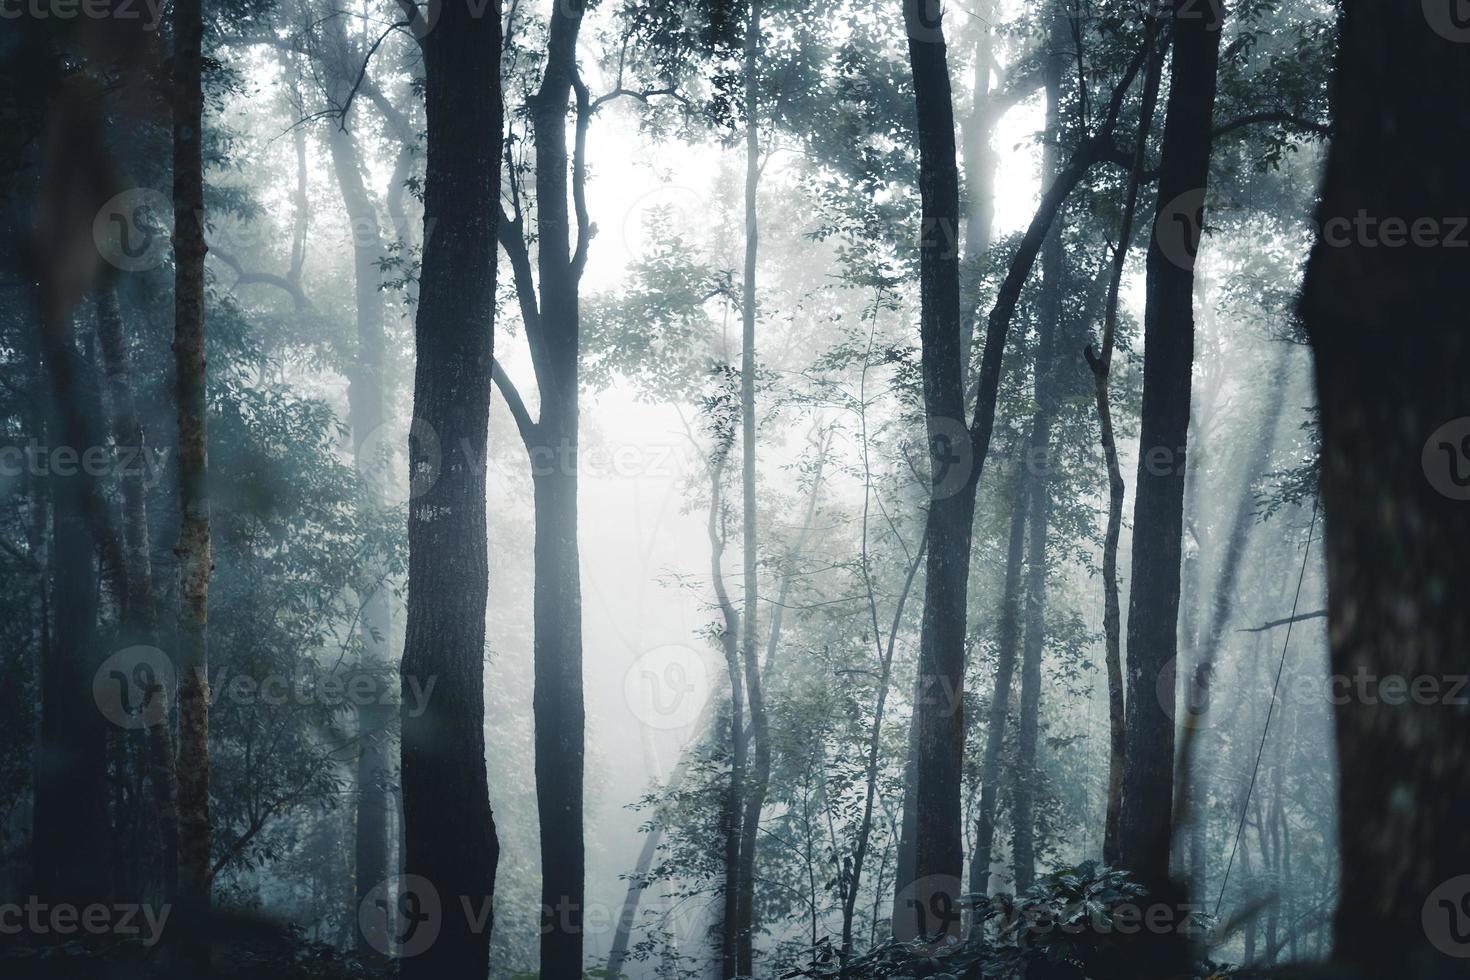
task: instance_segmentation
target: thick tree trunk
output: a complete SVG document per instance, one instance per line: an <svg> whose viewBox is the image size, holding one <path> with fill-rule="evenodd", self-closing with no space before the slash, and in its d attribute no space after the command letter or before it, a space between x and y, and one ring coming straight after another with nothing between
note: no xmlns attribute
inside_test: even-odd
<svg viewBox="0 0 1470 980"><path fill-rule="evenodd" d="M1128 626L1127 703L1123 788L1118 838L1120 862L1160 895L1168 882L1174 757L1173 692L1159 692L1159 678L1176 656L1181 564L1184 471L1193 360L1193 267L1200 236L1205 186L1208 180L1212 119L1223 8L1217 0L1207 0L1191 9L1176 9L1170 89L1163 138L1157 215L1148 255L1144 350L1145 360Z"/></svg>
<svg viewBox="0 0 1470 980"><path fill-rule="evenodd" d="M173 179L175 277L175 328L173 345L176 375L180 528L176 551L180 579L177 665L180 677L178 779L180 898L187 916L180 924L189 927L186 956L203 969L208 948L196 944L209 915L212 836L210 815L209 696L207 641L209 583L213 567L209 513L204 271L205 256L202 151L202 46L203 28L201 0L180 0L174 6Z"/></svg>
<svg viewBox="0 0 1470 980"><path fill-rule="evenodd" d="M410 462L409 562L406 637L401 669L405 691L401 720L406 873L411 876L409 891L434 889L442 908L440 934L422 953L402 960L403 980L439 980L446 977L483 978L488 971L491 910L499 849L487 786L484 728L485 611L487 595L486 458L493 347L496 241L501 164L500 5L493 2L481 17L459 4L445 4L431 30L419 30L424 59L427 120L426 220L420 299L415 326L416 363ZM409 681L420 683L437 677L436 695L422 712L408 712ZM420 903L436 896L417 893Z"/></svg>
<svg viewBox="0 0 1470 980"><path fill-rule="evenodd" d="M741 640L750 716L750 764L746 780L742 820L737 972L742 976L752 976L755 923L754 896L760 821L769 782L771 753L758 649L758 514L756 494L756 435L755 388L757 297L756 270L758 251L757 199L760 168L759 121L759 58L761 43L761 0L750 0L744 49L745 97L746 102L745 249L742 289L742 366L741 370L743 615Z"/></svg>
<svg viewBox="0 0 1470 980"><path fill-rule="evenodd" d="M1313 347L1322 435L1321 501L1324 519L1332 673L1438 681L1439 698L1391 698L1386 684L1373 699L1352 698L1336 708L1341 886L1334 927L1334 957L1370 975L1460 976L1466 947L1464 871L1470 867L1470 728L1447 679L1470 674L1470 566L1463 551L1470 534L1466 471L1470 385L1463 291L1470 263L1463 233L1470 197L1463 173L1470 133L1462 91L1470 77L1470 44L1450 11L1430 5L1349 0L1344 5L1334 100L1334 133L1317 216L1321 233L1308 267L1300 310Z"/></svg>

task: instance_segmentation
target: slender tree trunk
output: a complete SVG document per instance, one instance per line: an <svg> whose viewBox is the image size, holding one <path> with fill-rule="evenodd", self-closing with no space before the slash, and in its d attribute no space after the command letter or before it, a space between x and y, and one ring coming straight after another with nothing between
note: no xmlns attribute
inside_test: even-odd
<svg viewBox="0 0 1470 980"><path fill-rule="evenodd" d="M998 160L991 141L999 115L992 104L991 77L995 64L993 19L995 15L995 0L985 0L975 15L975 44L970 115L962 124L961 150L964 168L964 259L961 271L961 316L962 382L967 393L970 385L970 361L980 300L980 290L993 234L995 182Z"/></svg>
<svg viewBox="0 0 1470 980"><path fill-rule="evenodd" d="M209 510L204 272L205 255L202 150L203 85L201 0L178 0L174 8L174 64L173 175L175 279L175 322L174 343L177 394L180 531L175 551L179 566L180 592L178 668L180 677L178 779L180 895L191 937L184 953L198 968L207 968L207 947L199 944L209 916L212 837L210 810L209 697L207 641L209 583L213 567Z"/></svg>
<svg viewBox="0 0 1470 980"><path fill-rule="evenodd" d="M1461 93L1470 74L1470 46L1452 12L1432 5L1347 0L1343 11L1334 97L1334 132L1317 215L1322 234L1309 261L1301 308L1314 354L1322 436L1320 484L1328 581L1328 620L1333 675L1447 679L1470 674L1470 567L1463 552L1470 530L1466 472L1470 342L1465 326L1463 289L1470 263L1462 232L1470 196L1463 174L1470 133ZM1371 976L1459 976L1466 949L1465 869L1470 868L1470 731L1463 709L1410 697L1392 705L1385 685L1378 698L1348 698L1335 709L1340 778L1338 823L1341 883L1334 928L1334 958ZM1407 243L1390 222L1417 229Z"/></svg>
<svg viewBox="0 0 1470 980"><path fill-rule="evenodd" d="M1109 501L1103 549L1104 621L1105 658L1109 701L1109 771L1103 854L1106 864L1115 865L1119 862L1118 827L1122 793L1125 746L1125 704L1121 649L1121 617L1118 554L1126 487L1120 465L1110 403L1109 374L1115 343L1121 284L1133 235L1139 191L1147 155L1148 142L1161 81L1164 52L1162 46L1150 56L1142 99L1132 165L1109 282L1099 354L1089 346L1084 353L1093 371L1100 429L1100 439L1108 475ZM1150 40L1154 29L1151 22Z"/></svg>
<svg viewBox="0 0 1470 980"><path fill-rule="evenodd" d="M740 660L739 640L740 632L739 614L729 596L724 579L723 565L725 546L722 482L734 435L733 430L719 431L710 475L711 497L708 521L712 583L722 616L721 645L731 686L730 725L730 748L731 766L729 782L722 804L720 823L724 847L724 882L720 923L721 978L725 980L735 977L738 971L738 928L741 863L742 803L747 757L747 746L744 719L744 674ZM724 426L723 422L717 419L716 426Z"/></svg>
<svg viewBox="0 0 1470 980"><path fill-rule="evenodd" d="M970 869L969 892L988 893L998 804L1001 754L1005 738L1011 693L1020 642L1021 572L1025 553L1027 508L1025 494L1017 491L1012 508L1000 615L997 627L997 667L988 716L986 741L981 770L981 787L975 849ZM1016 482L1023 488L1027 483L1024 474Z"/></svg>
<svg viewBox="0 0 1470 980"><path fill-rule="evenodd" d="M427 122L426 220L420 299L415 326L416 366L410 456L409 558L406 639L401 669L405 691L401 720L405 842L406 898L422 902L436 895L443 908L441 932L426 950L401 962L403 980L440 980L447 977L482 978L488 973L491 911L499 849L487 786L484 728L485 611L487 595L486 458L493 347L496 241L501 164L500 8L494 3L478 17L465 5L445 4L431 30L416 22L424 57ZM407 711L409 681L421 682L437 677L436 695L422 712Z"/></svg>
<svg viewBox="0 0 1470 980"><path fill-rule="evenodd" d="M383 382L385 366L383 275L380 264L385 254L377 211L364 183L358 146L344 119L330 124L327 143L353 242L357 346L348 373L348 413L353 439L355 466L362 485L361 507L369 514L382 508L384 479L382 460L370 457L385 419ZM388 878L388 782L392 778L390 757L392 710L376 704L359 707L354 870L355 887L350 908L352 922L371 892ZM365 674L384 677L390 666L391 611L383 561L373 555L363 569L357 591L362 607L360 617L361 667ZM328 17L323 24L328 44L323 59L329 98L335 106L347 105L362 54L349 42L342 17ZM356 930L359 953L372 950L365 932ZM292 269L300 268L295 252Z"/></svg>
<svg viewBox="0 0 1470 980"><path fill-rule="evenodd" d="M745 100L746 104L745 249L742 291L742 354L741 385L743 528L742 543L744 604L741 641L750 715L750 764L745 784L742 819L737 971L740 976L752 976L755 923L755 873L759 843L759 826L769 781L771 758L768 724L758 652L758 512L756 494L756 422L755 401L757 295L756 270L759 243L757 205L760 165L759 122L759 60L761 41L762 0L750 0L744 48Z"/></svg>
<svg viewBox="0 0 1470 980"><path fill-rule="evenodd" d="M1181 6L1175 12L1171 81L1163 138L1157 215L1147 261L1147 294L1140 464L1137 475L1128 634L1127 713L1122 801L1119 820L1119 859L1150 889L1161 896L1168 884L1174 757L1173 693L1159 691L1159 677L1176 657L1181 564L1183 488L1193 355L1193 279L1208 175L1217 60L1223 9L1218 0L1208 0L1187 11Z"/></svg>
<svg viewBox="0 0 1470 980"><path fill-rule="evenodd" d="M1031 423L1029 446L1025 461L1029 533L1025 595L1025 629L1022 649L1020 707L1016 768L1014 774L1012 859L1017 893L1029 888L1035 876L1035 843L1034 810L1038 779L1037 756L1040 722L1041 664L1045 640L1046 549L1050 504L1048 482L1051 430L1056 410L1055 348L1060 331L1065 277L1061 215L1053 222L1042 249L1034 373L1035 409ZM1050 27L1045 72L1047 103L1045 144L1043 154L1043 181L1049 185L1059 177L1059 142L1062 137L1061 116L1062 87L1067 67L1067 35L1070 22L1061 6L1056 7Z"/></svg>
<svg viewBox="0 0 1470 980"><path fill-rule="evenodd" d="M135 466L121 469L123 571L126 587L123 599L123 643L155 646L158 640L145 483L143 470ZM178 788L174 742L167 711L175 692L161 689L144 694L151 699L145 707L149 778L160 839L160 865L165 901L173 901L178 882ZM143 430L138 418L132 384L132 371L116 291L106 286L97 295L97 330L112 410L112 435L115 447L137 453L146 452Z"/></svg>
<svg viewBox="0 0 1470 980"><path fill-rule="evenodd" d="M582 616L578 535L579 357L579 282L589 236L582 198L586 175L582 158L588 109L586 91L577 75L576 44L581 22L580 4L557 4L551 20L545 73L530 103L534 129L540 315L527 326L539 351L536 368L542 408L529 447L534 487L535 521L534 625L536 778L542 864L541 976L578 979L582 972L585 898L584 783L585 712L583 686ZM576 155L568 152L566 116L576 89ZM570 211L569 198L576 199L576 215Z"/></svg>
<svg viewBox="0 0 1470 980"><path fill-rule="evenodd" d="M960 321L957 238L959 227L958 174L949 69L937 4L905 0L904 13L917 114L922 222L920 263L922 374L932 472L926 535L929 540L914 722L916 733L914 864L912 880L901 883L916 908L949 912L958 898L963 860L960 795L964 733L962 702L967 589L977 467L965 420Z"/></svg>

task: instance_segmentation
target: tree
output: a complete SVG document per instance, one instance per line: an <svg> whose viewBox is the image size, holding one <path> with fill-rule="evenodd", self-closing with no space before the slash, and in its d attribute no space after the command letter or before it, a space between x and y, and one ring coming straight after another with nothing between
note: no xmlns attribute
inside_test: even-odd
<svg viewBox="0 0 1470 980"><path fill-rule="evenodd" d="M175 278L175 356L180 528L175 553L178 559L180 599L178 623L180 669L178 780L180 899L193 922L186 954L196 967L207 969L207 952L194 931L204 926L209 913L212 864L212 828L210 814L210 781L208 639L209 584L213 568L209 512L205 316L205 270L203 144L203 25L201 0L183 0L174 7L173 178Z"/></svg>
<svg viewBox="0 0 1470 980"><path fill-rule="evenodd" d="M1173 14L1173 54L1161 156L1157 210L1147 261L1144 375L1128 623L1127 705L1123 783L1118 842L1120 862L1159 894L1168 880L1174 757L1173 694L1159 691L1160 678L1176 656L1181 563L1184 472L1194 348L1194 260L1199 246L1210 158L1213 109L1223 7L1217 0L1192 8L1178 7Z"/></svg>
<svg viewBox="0 0 1470 980"><path fill-rule="evenodd" d="M500 4L477 10L470 4L444 4L435 23L406 7L424 54L427 127L424 252L415 333L416 362L410 451L409 564L405 647L401 667L405 693L401 717L405 871L435 890L441 902L443 930L427 951L403 961L404 978L481 977L488 972L490 927L499 847L487 786L484 726L485 609L487 597L486 468L496 279L495 264L501 155ZM409 709L412 684L438 678L438 689L420 714Z"/></svg>
<svg viewBox="0 0 1470 980"><path fill-rule="evenodd" d="M1470 577L1461 549L1470 527L1464 492L1467 336L1460 293L1470 254L1447 239L1443 216L1470 214L1470 193L1456 174L1470 147L1470 128L1455 92L1470 72L1463 26L1441 8L1350 1L1344 4L1333 99L1333 133L1317 214L1318 236L1308 264L1300 308L1314 356L1322 438L1320 485L1327 565L1332 674L1442 678L1466 674L1470 623L1463 601ZM1444 705L1352 698L1336 707L1341 885L1334 926L1333 957L1344 966L1378 974L1453 975L1463 954L1462 880L1449 878L1468 865L1470 840L1459 829L1470 810L1470 784L1463 778L1470 752L1463 712ZM1396 235L1395 224L1416 229L1412 242Z"/></svg>

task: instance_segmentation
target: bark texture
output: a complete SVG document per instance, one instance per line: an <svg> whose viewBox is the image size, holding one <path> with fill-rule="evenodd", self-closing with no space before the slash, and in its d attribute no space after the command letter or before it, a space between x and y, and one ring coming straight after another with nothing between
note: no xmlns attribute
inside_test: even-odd
<svg viewBox="0 0 1470 980"><path fill-rule="evenodd" d="M436 893L443 912L439 939L421 954L401 961L403 980L484 977L488 971L491 916L479 927L465 907L479 915L493 898L499 847L488 795L484 732L485 611L487 594L486 457L493 348L496 243L501 159L500 4L492 2L478 18L466 4L445 4L432 28L417 21L424 58L427 141L424 243L420 298L415 325L414 425L410 445L409 561L403 705L411 704L408 680L438 679L435 694L422 713L401 712L405 873L421 877Z"/></svg>
<svg viewBox="0 0 1470 980"><path fill-rule="evenodd" d="M1467 485L1470 333L1466 329L1463 292L1470 265L1462 230L1470 199L1462 168L1470 148L1470 109L1462 96L1470 74L1470 47L1447 11L1417 4L1349 0L1344 4L1333 108L1334 133L1317 216L1323 232L1308 265L1301 310L1313 349L1322 434L1321 491L1329 592L1328 612L1332 673L1444 678L1470 673L1470 566L1463 553L1470 531ZM1370 976L1461 976L1466 928L1463 880L1441 885L1470 867L1470 731L1464 706L1388 702L1386 697L1338 706L1340 895L1334 926L1334 958ZM1432 232L1399 238L1402 247L1388 247L1392 221ZM1451 224L1461 227L1457 245L1449 239Z"/></svg>
<svg viewBox="0 0 1470 980"><path fill-rule="evenodd" d="M1159 678L1176 657L1181 565L1184 476L1194 343L1193 284L1209 168L1212 118L1223 7L1217 0L1175 9L1173 57L1160 167L1158 207L1148 255L1144 339L1145 358L1128 624L1127 704L1123 788L1119 819L1118 860L1159 894L1168 882L1175 740L1172 689L1159 691Z"/></svg>

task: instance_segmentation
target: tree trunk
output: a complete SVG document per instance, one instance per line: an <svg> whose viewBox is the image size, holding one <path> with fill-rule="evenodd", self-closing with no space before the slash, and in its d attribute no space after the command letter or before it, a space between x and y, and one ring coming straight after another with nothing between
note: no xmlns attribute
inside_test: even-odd
<svg viewBox="0 0 1470 980"><path fill-rule="evenodd" d="M1026 542L1026 494L1017 491L1012 507L1001 609L997 629L998 657L994 685L988 715L986 740L980 776L981 787L975 849L970 869L969 892L988 893L999 794L1000 762L1009 713L1009 704L1020 639L1021 574ZM1023 488L1027 482L1023 473L1017 482Z"/></svg>
<svg viewBox="0 0 1470 980"><path fill-rule="evenodd" d="M1103 549L1104 621L1105 658L1109 701L1109 776L1103 852L1104 863L1115 866L1119 862L1118 839L1125 750L1125 704L1121 649L1121 619L1118 551L1126 489L1120 466L1110 404L1109 377L1115 342L1121 285L1133 236L1138 197L1157 98L1161 82L1164 51L1161 47L1150 56L1142 99L1131 170L1108 287L1100 349L1095 355L1089 345L1084 354L1093 371L1100 430L1100 441L1108 474L1109 502ZM1154 43L1154 24L1150 22L1150 43Z"/></svg>
<svg viewBox="0 0 1470 980"><path fill-rule="evenodd" d="M757 197L760 167L759 124L759 58L761 42L761 0L750 0L744 47L745 99L746 103L745 248L742 290L742 367L741 371L743 580L744 603L741 639L750 715L750 765L746 781L742 820L737 972L742 976L753 976L755 870L759 841L759 825L769 782L771 753L758 649L758 512L756 494L756 433L755 392L757 303L756 270L758 251Z"/></svg>
<svg viewBox="0 0 1470 980"><path fill-rule="evenodd" d="M959 229L958 177L952 98L945 43L936 4L905 0L904 13L916 108L922 214L920 260L922 376L931 465L931 492L926 524L928 550L914 720L916 743L914 862L912 880L899 883L917 908L951 910L959 894L963 857L960 794L964 733L961 699L965 659L966 603L977 470L965 421L956 235Z"/></svg>
<svg viewBox="0 0 1470 980"><path fill-rule="evenodd" d="M1470 45L1450 12L1438 7L1350 0L1344 5L1334 99L1333 138L1317 216L1321 235L1308 265L1301 310L1314 353L1322 437L1320 488L1324 519L1332 674L1437 680L1440 697L1390 700L1387 685L1372 699L1347 699L1335 709L1339 768L1340 897L1334 925L1334 958L1371 975L1458 976L1466 951L1465 880L1454 876L1470 867L1470 778L1470 729L1448 688L1470 671L1470 568L1463 551L1470 534L1465 475L1470 337L1465 328L1463 287L1470 264L1463 234L1470 194L1462 175L1470 134L1461 92L1470 73ZM1399 233L1405 223L1414 230L1411 243Z"/></svg>
<svg viewBox="0 0 1470 980"><path fill-rule="evenodd" d="M427 123L426 216L420 299L415 325L416 366L410 456L409 560L406 635L401 671L405 689L401 719L406 873L411 876L404 891L422 903L436 896L442 905L442 931L423 953L401 960L403 980L484 977L488 971L491 911L499 847L488 794L484 730L485 611L487 595L486 458L493 347L496 241L501 164L500 8L495 2L479 17L466 5L445 4L432 31L416 21L424 56ZM407 711L409 682L421 683L438 678L436 695L421 713Z"/></svg>
<svg viewBox="0 0 1470 980"><path fill-rule="evenodd" d="M1025 462L1029 533L1025 595L1025 628L1022 649L1020 707L1016 768L1014 773L1012 861L1017 894L1029 888L1035 876L1034 806L1039 774L1036 766L1041 688L1041 664L1045 639L1046 546L1050 506L1048 479L1051 428L1056 409L1055 348L1060 331L1066 270L1060 216L1052 223L1041 253L1041 281L1037 307L1038 324L1034 365L1034 390L1036 403ZM1060 176L1059 142L1062 137L1061 114L1062 86L1067 67L1066 40L1070 22L1062 7L1057 7L1050 26L1045 71L1047 106L1042 181L1049 186Z"/></svg>
<svg viewBox="0 0 1470 980"><path fill-rule="evenodd" d="M739 640L740 632L739 614L729 596L724 579L723 566L725 543L723 527L722 480L734 436L733 429L725 429L723 420L717 420L717 443L711 465L711 496L708 523L712 583L722 617L721 644L731 688L730 725L730 778L719 817L724 847L724 881L719 939L722 980L729 980L738 974L738 932L741 864L742 804L747 755L747 746L744 719L744 674L740 660Z"/></svg>
<svg viewBox="0 0 1470 980"><path fill-rule="evenodd" d="M588 110L586 91L578 78L575 51L582 18L580 4L557 4L548 34L546 67L540 87L530 101L534 129L539 315L530 320L541 409L529 447L534 487L535 525L534 579L535 765L542 865L541 976L580 978L583 966L585 866L584 819L584 753L585 725L580 568L578 537L579 355L579 282L589 236L582 197L586 174L582 158ZM569 154L566 119L574 88L577 96L576 155ZM569 208L569 196L576 201L575 223Z"/></svg>
<svg viewBox="0 0 1470 980"><path fill-rule="evenodd" d="M378 443L375 437L385 422L383 382L385 362L383 275L380 263L385 255L377 212L364 182L357 145L344 118L328 126L328 146L353 243L357 347L348 372L348 412L353 440L355 467L362 485L361 507L369 514L382 508L385 479L382 461L369 455ZM388 784L392 777L390 754L392 709L374 703L358 707L357 785L352 921L372 891L388 878ZM391 612L384 565L377 555L366 562L356 589L362 607L360 616L361 668L366 675L385 678L390 665ZM361 54L348 40L343 17L328 17L323 23L328 45L323 58L329 99L335 107L348 104ZM365 931L357 929L358 952L372 950ZM300 267L293 251L293 270Z"/></svg>
<svg viewBox="0 0 1470 980"><path fill-rule="evenodd" d="M1159 690L1159 679L1176 655L1181 565L1183 489L1193 354L1193 267L1199 241L1208 172L1222 10L1219 0L1208 0L1192 9L1176 9L1170 89L1163 138L1157 214L1147 261L1143 394L1128 624L1127 698L1123 790L1119 821L1119 860L1156 894L1162 895L1168 882L1174 757L1173 692Z"/></svg>
<svg viewBox="0 0 1470 980"><path fill-rule="evenodd" d="M144 472L137 466L121 467L123 575L124 579L122 645L140 644L154 646L158 641ZM149 775L160 838L160 865L165 901L173 901L178 883L178 788L174 741L167 714L174 692L161 689L144 694L156 700L144 706ZM112 410L112 438L117 449L140 453L146 451L143 429L138 418L132 384L132 371L116 291L106 286L97 295L97 330Z"/></svg>
<svg viewBox="0 0 1470 980"><path fill-rule="evenodd" d="M180 530L175 552L179 565L180 591L178 668L180 677L178 779L180 897L186 917L180 924L190 938L185 954L196 968L207 969L207 948L200 943L209 916L212 830L210 814L209 701L207 638L209 584L213 566L209 512L205 322L205 258L202 150L202 48L203 28L201 0L178 0L174 7L173 178L175 277L175 324L174 343L177 394Z"/></svg>

